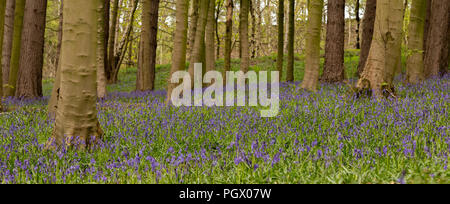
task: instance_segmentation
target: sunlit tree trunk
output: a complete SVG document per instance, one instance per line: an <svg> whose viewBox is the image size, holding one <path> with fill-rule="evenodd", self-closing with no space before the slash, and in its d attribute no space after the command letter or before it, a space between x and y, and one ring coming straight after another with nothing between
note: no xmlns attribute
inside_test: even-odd
<svg viewBox="0 0 450 204"><path fill-rule="evenodd" d="M66 146L76 146L83 149L92 145L99 141L103 135L98 123L96 106L97 96L97 75L98 39L98 25L99 11L103 3L101 0L78 0L64 2L64 31L62 48L61 67L61 81L58 101L55 127L52 138L46 146L50 148Z"/></svg>
<svg viewBox="0 0 450 204"><path fill-rule="evenodd" d="M383 96L383 90L392 93L393 91L393 85L394 73L399 60L401 60L401 50L400 48L402 41L403 11L403 1L381 0L377 0L377 8L373 39L366 66L357 84L357 89L364 90L370 89L377 98Z"/></svg>
<svg viewBox="0 0 450 204"><path fill-rule="evenodd" d="M7 96L14 96L16 89L17 84L17 79L19 67L19 63L21 51L21 43L23 23L25 4L25 0L16 0L16 3L14 16L14 26L12 47L11 54L10 67L8 83L7 92Z"/></svg>
<svg viewBox="0 0 450 204"><path fill-rule="evenodd" d="M168 82L168 88L166 100L166 104L170 104L171 94L172 96L172 91L176 86L178 84L171 83L171 76L176 72L185 69L186 65L187 34L188 24L188 15L189 1L183 0L176 0L176 24L174 40L174 48L172 54L172 63L169 77Z"/></svg>
<svg viewBox="0 0 450 204"><path fill-rule="evenodd" d="M418 83L424 79L424 49L423 44L425 22L427 6L427 0L412 0L410 19L408 34L408 50L407 52L408 56L406 68L407 70L407 82L414 84Z"/></svg>
<svg viewBox="0 0 450 204"><path fill-rule="evenodd" d="M15 96L21 98L33 98L42 97L42 72L43 68L44 40L46 21L47 0L35 0L26 2L21 44L21 54L20 56L17 86Z"/></svg>
<svg viewBox="0 0 450 204"><path fill-rule="evenodd" d="M345 38L345 0L334 0L332 1L328 1L328 16L326 40L325 51L325 62L322 76L321 77L321 81L331 83L342 82L345 78L344 60Z"/></svg>
<svg viewBox="0 0 450 204"><path fill-rule="evenodd" d="M319 75L320 63L320 46L322 21L322 17L324 2L323 0L310 0L308 7L308 19L306 45L305 73L301 88L306 89L306 90L315 91L317 87Z"/></svg>
<svg viewBox="0 0 450 204"><path fill-rule="evenodd" d="M141 38L141 43L140 62L139 64L137 85L136 89L140 91L145 91L154 90L155 82L155 71L156 61L157 43L158 21L159 4L159 0L142 0L143 8L143 12Z"/></svg>
<svg viewBox="0 0 450 204"><path fill-rule="evenodd" d="M244 73L248 72L250 64L249 36L248 27L249 6L249 1L251 0L241 0L240 21L239 29L240 31L240 41L241 47L240 45L242 55L240 68Z"/></svg>
<svg viewBox="0 0 450 204"><path fill-rule="evenodd" d="M98 8L97 13L98 19L98 35L97 39L98 43L97 48L98 50L97 55L97 95L99 99L102 99L106 97L107 93L106 87L107 85L107 80L105 70L105 55L107 47L105 46L106 40L105 42L106 35L105 28L106 30L105 8L106 10L105 0L98 0L102 2L102 3Z"/></svg>

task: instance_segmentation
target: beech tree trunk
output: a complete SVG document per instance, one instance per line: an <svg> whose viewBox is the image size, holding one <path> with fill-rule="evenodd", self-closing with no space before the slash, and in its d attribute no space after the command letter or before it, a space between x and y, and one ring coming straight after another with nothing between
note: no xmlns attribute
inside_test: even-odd
<svg viewBox="0 0 450 204"><path fill-rule="evenodd" d="M62 39L63 31L62 33L63 21L63 12L64 0L61 0L60 2L59 19L58 36L58 41L56 53L57 59L56 57L55 68L55 76L58 68L59 68L60 50L61 52Z"/></svg>
<svg viewBox="0 0 450 204"><path fill-rule="evenodd" d="M397 62L401 59L401 51L400 47L402 42L403 10L403 1L377 0L377 8L373 39L366 65L357 85L358 90L372 90L373 95L377 97L386 96L385 92L392 93L393 91L393 87L392 83L395 75L396 66L400 63Z"/></svg>
<svg viewBox="0 0 450 204"><path fill-rule="evenodd" d="M98 44L98 19L103 2L100 0L78 0L64 2L64 31L62 48L61 67L61 81L58 101L55 127L52 138L46 145L48 149L59 148L66 146L73 146L84 149L91 146L99 141L103 135L98 123L96 106L97 96L97 79L96 74L97 70ZM75 41L71 39L79 39Z"/></svg>
<svg viewBox="0 0 450 204"><path fill-rule="evenodd" d="M6 5L6 1L1 1L0 4L0 42L3 42L4 24L5 16ZM3 90L0 86L0 112L2 112L3 111L2 100L1 100L3 96ZM0 69L0 85L2 85L3 84L2 79L2 69ZM0 46L0 55L1 57L2 55L3 49L2 47L4 46ZM0 56L0 64L1 65L2 60Z"/></svg>
<svg viewBox="0 0 450 204"><path fill-rule="evenodd" d="M171 82L171 76L176 72L181 70L185 70L186 66L186 57L187 41L188 19L188 15L189 1L183 0L176 0L176 24L174 40L174 48L172 54L172 64L170 74L168 80L168 86L166 100L166 104L169 105L171 101L172 90L178 85Z"/></svg>
<svg viewBox="0 0 450 204"><path fill-rule="evenodd" d="M284 53L284 27L284 11L285 13L284 6L284 0L279 0L278 5L278 19L277 17L278 23L278 43L277 62L277 67L281 80L283 77L283 73Z"/></svg>
<svg viewBox="0 0 450 204"><path fill-rule="evenodd" d="M424 46L423 48L424 40L423 42L425 27L425 22L427 6L426 7L427 1L425 0L412 0L410 19L408 34L408 56L406 68L407 70L407 80L409 83L416 84L424 79Z"/></svg>
<svg viewBox="0 0 450 204"><path fill-rule="evenodd" d="M3 80L2 87L0 87L3 91L3 95L1 96L6 96L8 80L9 80L10 61L11 59L12 43L13 35L15 4L15 0L7 0L6 3L6 8L4 22L4 32L2 33L4 38L3 37L2 56L2 75L3 73L2 80Z"/></svg>
<svg viewBox="0 0 450 204"><path fill-rule="evenodd" d="M212 51L215 50L215 38L214 33L215 33L214 29L215 19L215 0L210 0L209 10L208 12L207 23L205 31L205 47L207 51L205 52L206 62L205 67L206 65L206 71L210 71L215 70L215 52Z"/></svg>
<svg viewBox="0 0 450 204"><path fill-rule="evenodd" d="M227 7L226 22L226 26L225 45L225 51L224 62L225 60L224 69L225 73L223 74L225 82L226 80L226 72L231 70L231 61L232 45L233 25L233 18L234 4L233 0L227 0L227 4L226 9Z"/></svg>
<svg viewBox="0 0 450 204"><path fill-rule="evenodd" d="M21 98L33 98L42 97L42 73L43 63L44 39L46 20L47 0L34 0L32 1L26 1L25 11L22 35L21 50L17 86L15 96Z"/></svg>
<svg viewBox="0 0 450 204"><path fill-rule="evenodd" d="M208 10L209 10L210 0L201 0L200 5L199 16L197 24L197 28L196 33L194 45L191 55L190 59L189 72L191 79L194 79L194 67L195 63L202 63L204 62L204 51L205 30L207 22ZM194 80L192 80L191 82L191 86L193 89L194 85ZM203 68L205 69L205 65L203 63Z"/></svg>
<svg viewBox="0 0 450 204"><path fill-rule="evenodd" d="M199 12L200 4L199 4L201 0L192 0L192 4L190 18L189 30L188 34L189 34L188 44L189 52L188 50L189 56L189 62L192 55L195 39L197 28L198 20L199 16Z"/></svg>
<svg viewBox="0 0 450 204"><path fill-rule="evenodd" d="M104 57L107 56L105 48L107 49L105 45L106 41L105 42L106 35L105 28L106 30L105 8L106 10L105 0L98 0L102 2L102 3L98 8L97 12L98 12L97 16L98 26L97 30L98 34L97 41L97 50L98 48L97 55L97 96L100 100L106 97L107 93L106 86L107 88L107 81L105 71L105 61L106 61Z"/></svg>
<svg viewBox="0 0 450 204"><path fill-rule="evenodd" d="M288 22L289 26L288 31L288 38L287 42L288 42L287 48L288 52L288 57L287 70L286 79L289 83L294 81L294 54L295 34L295 0L289 0L289 18Z"/></svg>
<svg viewBox="0 0 450 204"><path fill-rule="evenodd" d="M318 83L320 64L320 46L322 23L322 17L324 2L324 0L315 0L313 1L309 1L308 10L308 16L306 44L305 73L301 88L311 91L316 91Z"/></svg>
<svg viewBox="0 0 450 204"><path fill-rule="evenodd" d="M158 22L159 4L159 0L143 0L142 2L143 6L142 31L141 31L140 60L137 79L137 85L136 89L139 91L145 91L154 90L155 86L155 70L156 62L157 42Z"/></svg>
<svg viewBox="0 0 450 204"><path fill-rule="evenodd" d="M241 0L240 21L239 29L240 31L240 40L242 57L241 60L240 69L245 73L247 73L249 69L250 63L249 36L248 27L249 7L249 1L251 0Z"/></svg>
<svg viewBox="0 0 450 204"><path fill-rule="evenodd" d="M447 72L448 68L448 57L449 23L449 14L450 1L432 0L431 3L431 10L430 23L427 35L427 39L425 55L425 77L429 78L441 76Z"/></svg>
<svg viewBox="0 0 450 204"><path fill-rule="evenodd" d="M366 3L365 13L364 15L363 22L361 47L360 56L357 75L360 76L364 70L364 69L370 49L372 43L374 28L376 13L377 0L367 0Z"/></svg>
<svg viewBox="0 0 450 204"><path fill-rule="evenodd" d="M325 57L325 62L323 71L323 75L321 77L321 81L331 83L342 82L345 78L344 58L345 40L345 0L334 0L332 1L328 1L328 13L327 32L326 36Z"/></svg>
<svg viewBox="0 0 450 204"><path fill-rule="evenodd" d="M8 83L7 88L7 96L14 96L16 90L17 84L17 79L19 67L19 63L21 51L21 47L22 33L24 14L25 4L25 0L16 0L14 24L13 38L11 54L10 67Z"/></svg>

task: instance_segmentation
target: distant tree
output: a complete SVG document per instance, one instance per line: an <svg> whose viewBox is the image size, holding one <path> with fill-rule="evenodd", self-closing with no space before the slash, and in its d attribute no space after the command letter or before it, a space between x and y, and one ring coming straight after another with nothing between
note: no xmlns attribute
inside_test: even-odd
<svg viewBox="0 0 450 204"><path fill-rule="evenodd" d="M25 4L25 0L16 0L16 3L14 17L14 26L12 46L11 55L9 75L7 91L7 96L13 96L15 95L17 79L19 68L19 63L21 51L21 47L22 33L23 23Z"/></svg>
<svg viewBox="0 0 450 204"><path fill-rule="evenodd" d="M373 96L380 97L387 93L393 93L393 84L392 84L395 74L396 67L401 59L401 52L403 17L403 11L404 9L402 1L378 0L377 3L377 8L373 39L366 65L357 85L358 90L372 90Z"/></svg>
<svg viewBox="0 0 450 204"><path fill-rule="evenodd" d="M178 85L171 83L171 76L176 72L185 69L186 65L186 58L187 40L188 18L189 1L183 0L176 0L176 24L174 40L174 49L172 53L172 63L169 77L168 82L168 88L166 100L166 104L170 104L171 94L172 96L172 90Z"/></svg>
<svg viewBox="0 0 450 204"><path fill-rule="evenodd" d="M42 97L42 73L43 65L44 39L46 20L47 0L35 0L31 1L26 1L24 20L23 24L24 24L22 33L20 62L19 65L17 86L15 96L21 98L33 98Z"/></svg>
<svg viewBox="0 0 450 204"><path fill-rule="evenodd" d="M326 40L325 51L325 62L322 76L321 77L321 81L330 83L341 82L345 79L344 56L345 42L345 0L334 0L332 1L328 1L328 16Z"/></svg>
<svg viewBox="0 0 450 204"><path fill-rule="evenodd" d="M285 42L284 35L284 11L285 13L284 6L284 0L279 0L278 7L278 19L277 17L278 23L278 43L277 62L277 67L279 74L280 78L284 77L283 76L283 71L284 51L284 40Z"/></svg>
<svg viewBox="0 0 450 204"><path fill-rule="evenodd" d="M317 87L319 75L320 63L320 43L321 37L322 17L324 2L324 0L316 0L312 1L309 1L308 10L308 19L306 43L306 52L305 69L305 73L301 88L306 89L306 90L315 91Z"/></svg>
<svg viewBox="0 0 450 204"><path fill-rule="evenodd" d="M56 120L53 134L46 146L50 149L56 147L79 145L80 148L85 148L94 144L100 140L102 136L102 132L98 122L96 106L97 96L96 74L97 70L98 22L99 9L103 3L101 0L77 0L77 1L64 1L64 31L62 48L61 69L61 79L60 90L58 96ZM71 39L79 39L75 41Z"/></svg>
<svg viewBox="0 0 450 204"><path fill-rule="evenodd" d="M365 14L364 15L362 27L362 35L361 48L359 61L357 75L360 76L364 70L365 64L366 64L372 42L374 27L376 14L376 10L377 0L366 0Z"/></svg>
<svg viewBox="0 0 450 204"><path fill-rule="evenodd" d="M427 31L427 35L425 55L425 77L429 78L432 77L436 77L442 75L446 73L448 69L448 59L449 53L448 49L449 37L449 26L450 22L449 16L450 14L449 9L450 5L450 1L435 0L431 0L431 11L429 23L429 27Z"/></svg>
<svg viewBox="0 0 450 204"><path fill-rule="evenodd" d="M116 35L117 25L119 10L119 0L111 0L112 4L111 6L110 23L109 30L108 49L107 47L108 53L108 66L106 70L105 71L107 79L109 83L115 83L113 77L113 73L116 66L115 52L116 48L115 46L116 40Z"/></svg>
<svg viewBox="0 0 450 204"><path fill-rule="evenodd" d="M424 79L424 45L423 47L424 42L423 38L424 38L426 12L427 8L426 3L427 5L427 0L414 0L412 2L408 35L408 48L407 55L408 53L407 66L407 82L414 84L418 83Z"/></svg>
<svg viewBox="0 0 450 204"><path fill-rule="evenodd" d="M137 85L136 90L143 91L154 90L155 86L155 72L156 60L157 44L158 22L159 0L142 0L143 7L142 30L141 29L140 59L137 79Z"/></svg>

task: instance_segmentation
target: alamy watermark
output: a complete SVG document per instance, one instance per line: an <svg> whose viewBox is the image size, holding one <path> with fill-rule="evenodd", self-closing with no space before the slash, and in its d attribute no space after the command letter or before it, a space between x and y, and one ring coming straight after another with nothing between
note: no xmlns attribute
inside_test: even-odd
<svg viewBox="0 0 450 204"><path fill-rule="evenodd" d="M224 86L224 79L221 72L215 71L210 71L203 75L202 67L202 63L196 63L194 67L194 86L192 90L192 80L190 74L185 71L179 71L174 73L171 77L171 83L178 84L182 80L181 84L172 90L171 101L173 105L177 107L184 106L205 106L209 107L216 106L228 106L226 107L238 106L265 107L261 111L261 117L276 117L279 112L279 71L272 71L270 77L270 83L268 81L268 71L261 71L257 73L254 71L248 71L246 74L241 71L235 72L232 71L226 72L226 85ZM203 86L204 83L211 84L210 86L204 89ZM270 84L270 97L268 96L269 88ZM248 104L246 103L248 98Z"/></svg>

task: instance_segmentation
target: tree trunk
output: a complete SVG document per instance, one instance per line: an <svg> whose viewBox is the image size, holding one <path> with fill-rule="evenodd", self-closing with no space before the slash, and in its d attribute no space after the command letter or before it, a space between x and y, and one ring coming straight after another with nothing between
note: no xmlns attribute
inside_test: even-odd
<svg viewBox="0 0 450 204"><path fill-rule="evenodd" d="M136 89L139 91L145 91L154 90L155 86L155 71L156 61L157 43L158 21L159 4L159 0L143 0L143 10L141 38L141 53L139 66L138 73L138 81Z"/></svg>
<svg viewBox="0 0 450 204"><path fill-rule="evenodd" d="M5 18L6 5L6 1L1 1L0 4L0 42L3 42L4 24ZM2 112L3 111L2 100L1 100L3 96L3 90L0 86L0 112ZM3 83L2 80L2 70L0 67L0 85L1 87ZM3 50L3 46L0 45L0 56L3 56L2 55ZM0 65L2 64L2 60L1 57L0 58Z"/></svg>
<svg viewBox="0 0 450 204"><path fill-rule="evenodd" d="M360 0L356 0L355 11L357 27L356 28L356 49L361 49L360 40L360 21L361 23L360 16ZM345 2L344 3L345 5ZM345 22L344 23L345 25Z"/></svg>
<svg viewBox="0 0 450 204"><path fill-rule="evenodd" d="M408 33L408 56L406 68L407 70L407 80L409 83L416 84L424 79L424 59L423 55L424 49L423 45L424 31L427 6L427 0L412 0L409 28Z"/></svg>
<svg viewBox="0 0 450 204"><path fill-rule="evenodd" d="M60 2L59 19L58 36L58 41L56 53L57 59L56 57L55 68L55 76L58 68L59 68L60 50L61 52L62 39L63 31L62 33L63 21L63 12L64 0L61 0Z"/></svg>
<svg viewBox="0 0 450 204"><path fill-rule="evenodd" d="M364 15L363 22L361 48L359 62L357 74L359 78L361 75L364 70L365 64L366 64L372 42L373 36L374 28L376 13L377 0L367 0L366 3L365 13Z"/></svg>
<svg viewBox="0 0 450 204"><path fill-rule="evenodd" d="M429 78L434 77L442 76L447 71L448 67L448 38L449 26L449 7L450 1L432 0L431 8L430 25L427 36L427 45L425 53L425 77Z"/></svg>
<svg viewBox="0 0 450 204"><path fill-rule="evenodd" d="M76 1L66 1L64 5L64 31L62 48L61 67L61 86L58 101L55 127L52 138L47 144L47 148L60 148L64 146L75 146L83 149L92 146L102 138L102 132L98 122L96 106L97 96L96 74L97 70L98 44L98 25L99 11L103 3L101 0L78 0ZM79 39L75 41L71 39Z"/></svg>
<svg viewBox="0 0 450 204"><path fill-rule="evenodd" d="M379 0L377 2L377 8L373 40L365 68L360 79L357 84L357 88L360 90L372 90L372 93L377 97L386 96L386 93L393 93L393 87L392 83L394 78L394 73L399 60L401 60L401 52L400 48L402 41L403 9L403 1Z"/></svg>
<svg viewBox="0 0 450 204"><path fill-rule="evenodd" d="M115 50L116 34L119 9L119 0L113 0L113 2L111 12L111 17L110 21L111 21L109 29L108 49L108 69L105 70L106 76L109 83L113 83L113 74L115 66L116 68Z"/></svg>
<svg viewBox="0 0 450 204"><path fill-rule="evenodd" d="M250 58L252 59L256 58L256 25L255 8L254 10L255 4L254 6L253 0L249 0L249 9L251 21L251 25L250 42L251 53Z"/></svg>
<svg viewBox="0 0 450 204"><path fill-rule="evenodd" d="M249 69L250 63L249 39L248 30L248 26L249 6L249 1L251 0L241 0L240 22L239 28L240 32L240 36L241 50L242 55L240 69L245 73L247 73Z"/></svg>
<svg viewBox="0 0 450 204"><path fill-rule="evenodd" d="M315 0L313 1L309 1L308 21L307 29L306 50L305 69L305 73L301 88L306 89L306 90L315 91L317 88L319 74L320 64L320 46L322 23L322 17L324 2L323 0Z"/></svg>
<svg viewBox="0 0 450 204"><path fill-rule="evenodd" d="M189 33L188 31L189 37L188 43L189 47L189 52L188 50L189 56L189 62L192 55L194 45L198 22L199 14L199 9L200 5L199 4L201 0L192 0L191 17L190 17L191 19L189 27Z"/></svg>
<svg viewBox="0 0 450 204"><path fill-rule="evenodd" d="M326 40L325 51L325 62L322 76L321 77L321 81L331 83L342 82L345 78L344 58L345 40L345 0L335 0L333 1L328 1L328 16Z"/></svg>
<svg viewBox="0 0 450 204"><path fill-rule="evenodd" d="M35 0L31 1L26 1L24 20L23 25L20 61L19 66L17 86L15 96L21 98L33 98L42 97L42 73L43 63L44 39L46 20L47 0Z"/></svg>
<svg viewBox="0 0 450 204"><path fill-rule="evenodd" d="M227 4L226 9L227 7L226 23L226 27L225 46L225 52L224 61L225 59L224 69L225 73L224 74L224 79L226 82L226 72L231 70L231 61L232 45L233 25L233 16L234 4L233 0L227 0Z"/></svg>
<svg viewBox="0 0 450 204"><path fill-rule="evenodd" d="M211 0L210 2L207 20L207 23L205 33L205 47L207 51L206 53L205 51L206 57L206 62L205 67L206 65L206 71L210 71L215 70L215 53L212 51L215 50L215 38L214 33L215 33L214 29L215 15L215 0Z"/></svg>
<svg viewBox="0 0 450 204"><path fill-rule="evenodd" d="M111 0L104 0L104 26L103 30L104 32L104 42L103 46L104 46L103 51L104 69L103 71L106 78L108 81L108 77L109 75L108 70L110 66L108 57L109 53L108 46L109 48L110 24L111 4Z"/></svg>
<svg viewBox="0 0 450 204"><path fill-rule="evenodd" d="M97 30L98 34L97 41L97 50L98 48L97 55L97 95L99 99L102 99L106 97L107 93L106 86L107 88L107 81L105 71L105 52L106 54L105 47L106 49L105 42L106 34L105 30L106 28L105 23L106 25L105 12L106 14L105 8L106 10L105 0L98 0L102 2L102 3L99 7L97 12L98 12L97 16L98 26Z"/></svg>
<svg viewBox="0 0 450 204"><path fill-rule="evenodd" d="M169 105L171 99L172 91L176 86L178 84L171 83L171 78L174 73L181 70L184 70L186 66L187 32L188 26L188 15L189 1L183 0L176 0L176 24L174 40L174 48L172 54L172 64L170 73L168 81L168 88L166 100L166 104Z"/></svg>
<svg viewBox="0 0 450 204"><path fill-rule="evenodd" d="M294 55L295 35L295 0L289 0L289 17L288 22L289 26L288 33L288 38L287 42L288 42L287 48L288 52L288 59L287 70L286 79L289 83L294 81Z"/></svg>
<svg viewBox="0 0 450 204"><path fill-rule="evenodd" d="M2 96L6 96L8 80L9 80L9 75L10 65L12 46L13 32L14 22L15 0L7 0L6 3L6 7L4 23L4 32L1 34L4 34L3 44L2 49L3 49L2 56L2 74L3 74L2 78L3 82L0 88L4 91Z"/></svg>
<svg viewBox="0 0 450 204"><path fill-rule="evenodd" d="M285 13L284 6L284 0L279 0L278 5L278 38L277 65L277 69L279 73L280 81L282 80L283 76L283 71L284 53L284 40L285 42L284 35L284 11Z"/></svg>
<svg viewBox="0 0 450 204"><path fill-rule="evenodd" d="M8 83L7 92L7 96L14 96L16 90L17 80L21 50L21 40L23 24L24 13L25 5L25 0L16 0L16 4L14 16L15 16L14 21L13 41L11 53L10 67Z"/></svg>
<svg viewBox="0 0 450 204"><path fill-rule="evenodd" d="M205 30L206 26L210 0L201 0L200 5L198 22L197 23L197 27L195 39L191 57L190 58L189 73L191 77L191 79L194 79L194 67L195 63L200 63L204 62L204 57L203 59L205 49L203 49L205 36ZM192 80L191 82L191 86L193 89L194 85L194 80ZM205 66L203 63L203 68L205 68Z"/></svg>

